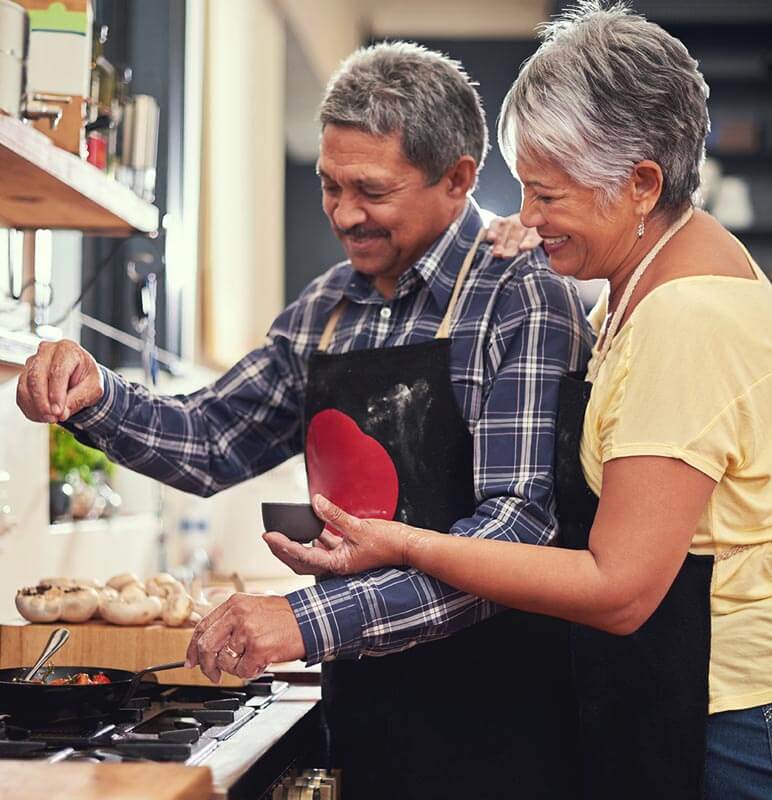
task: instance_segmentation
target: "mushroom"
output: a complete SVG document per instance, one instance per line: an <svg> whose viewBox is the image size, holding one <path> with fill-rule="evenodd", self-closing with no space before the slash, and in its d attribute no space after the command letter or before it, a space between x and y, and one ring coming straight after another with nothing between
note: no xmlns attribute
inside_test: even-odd
<svg viewBox="0 0 772 800"><path fill-rule="evenodd" d="M119 592L128 585L134 583L141 583L138 577L133 573L124 573L111 577L107 582L107 586L112 588Z"/></svg>
<svg viewBox="0 0 772 800"><path fill-rule="evenodd" d="M17 591L15 599L16 608L23 617L32 622L52 622L58 620L61 614L63 589L48 584L41 584L33 587L25 587Z"/></svg>
<svg viewBox="0 0 772 800"><path fill-rule="evenodd" d="M43 578L37 583L40 585L47 584L56 587L64 588L68 587L79 586L91 587L99 591L105 586L104 582L96 579L88 578L52 577L54 578Z"/></svg>
<svg viewBox="0 0 772 800"><path fill-rule="evenodd" d="M162 619L165 624L172 627L178 627L188 621L194 609L194 602L181 583L168 573L160 573L147 581L146 587L149 595L162 599Z"/></svg>
<svg viewBox="0 0 772 800"><path fill-rule="evenodd" d="M111 623L119 625L144 625L154 620L161 613L161 603L158 597L147 595L134 585L129 585L127 589L115 596L103 595L99 603L99 611L102 618Z"/></svg>
<svg viewBox="0 0 772 800"><path fill-rule="evenodd" d="M38 585L48 585L54 587L62 588L74 586L77 582L73 578L61 577L46 577L39 580Z"/></svg>
<svg viewBox="0 0 772 800"><path fill-rule="evenodd" d="M93 616L99 605L100 596L97 590L89 586L77 585L62 588L61 610L59 618L68 622L85 622Z"/></svg>
<svg viewBox="0 0 772 800"><path fill-rule="evenodd" d="M98 594L98 604L93 616L97 619L101 617L100 607L103 600L118 598L119 594L114 588L108 586L104 586L101 588L96 590Z"/></svg>

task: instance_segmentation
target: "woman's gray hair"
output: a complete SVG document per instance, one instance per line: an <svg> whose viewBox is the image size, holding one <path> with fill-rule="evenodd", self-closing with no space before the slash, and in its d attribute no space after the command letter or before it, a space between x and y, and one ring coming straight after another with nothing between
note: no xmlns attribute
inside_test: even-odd
<svg viewBox="0 0 772 800"><path fill-rule="evenodd" d="M430 183L435 183L462 155L472 156L481 170L488 148L488 137L484 111L474 83L465 72L460 62L416 44L405 42L390 42L359 49L344 61L327 86L319 114L322 128L329 124L355 127L372 135L383 136L397 132L401 134L403 152L409 161L424 170Z"/></svg>
<svg viewBox="0 0 772 800"><path fill-rule="evenodd" d="M526 157L552 160L582 185L599 190L601 200L606 203L614 199L638 162L649 158L660 165L665 181L657 208L671 214L691 203L700 181L699 170L704 157L706 136L710 128L707 108L708 86L684 45L660 27L631 12L624 3L607 4L598 0L585 0L543 28L541 45L533 56L526 61L504 101L498 127L499 145L513 173L518 150Z"/></svg>

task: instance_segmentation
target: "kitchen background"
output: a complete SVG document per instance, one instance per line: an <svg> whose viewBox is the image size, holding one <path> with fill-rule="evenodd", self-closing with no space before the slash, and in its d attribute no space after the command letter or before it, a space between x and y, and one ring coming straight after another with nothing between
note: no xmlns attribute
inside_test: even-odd
<svg viewBox="0 0 772 800"><path fill-rule="evenodd" d="M97 235L109 226L73 212L66 222L34 197L36 175L10 170L37 158L13 121L0 116L0 225L0 304L0 587L0 616L12 613L12 587L34 583L45 574L106 576L131 569L145 575L167 565L187 576L203 570L263 578L278 591L294 583L291 574L268 554L260 539L259 501L302 499L306 493L302 460L296 459L259 478L207 500L192 498L116 468L99 487L100 463L87 463L58 437L50 446L48 429L24 421L14 402L19 365L41 337L62 334L81 340L101 362L166 393L186 392L207 383L261 341L273 317L316 275L342 257L323 215L314 165L317 145L316 107L325 84L338 62L358 45L387 38L409 38L459 58L480 86L492 130L501 101L522 62L535 48L534 28L567 3L538 0L293 0L95 0L64 0L56 30L33 16L26 115L45 117L36 124L49 136L50 93L88 96L86 130L68 128L77 102L65 108L58 141L143 198L141 203L96 180L93 191L109 209L119 195L136 216L124 215L119 238ZM634 6L681 38L700 61L711 90L712 131L704 182L705 205L744 241L763 268L772 274L772 4L767 0L635 0ZM494 145L476 195L484 209L503 216L519 208L519 191ZM52 59L49 39L41 68L39 43L57 33L64 40L75 15L86 10L93 18L60 53L80 65L75 77L85 88L62 88L62 65ZM158 207L159 236L125 235L154 213L148 203ZM11 107L3 80L0 105L14 117L24 110ZM31 11L50 9L48 0L23 0ZM66 474L73 462L81 465L81 479ZM12 23L3 15L0 36ZM94 179L90 167L81 180Z"/></svg>

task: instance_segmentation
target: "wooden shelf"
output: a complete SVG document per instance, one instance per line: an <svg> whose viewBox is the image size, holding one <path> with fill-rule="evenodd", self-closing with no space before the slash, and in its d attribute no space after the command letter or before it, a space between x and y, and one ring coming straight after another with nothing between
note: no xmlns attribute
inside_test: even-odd
<svg viewBox="0 0 772 800"><path fill-rule="evenodd" d="M35 354L42 339L31 333L13 331L0 330L0 364L22 367L28 358Z"/></svg>
<svg viewBox="0 0 772 800"><path fill-rule="evenodd" d="M161 522L156 515L149 513L140 513L136 514L119 514L113 517L96 519L72 520L67 520L49 524L48 529L49 533L55 535L71 535L75 534L88 535L94 534L133 535L139 532L161 533Z"/></svg>
<svg viewBox="0 0 772 800"><path fill-rule="evenodd" d="M71 229L106 236L127 236L134 232L154 232L158 226L158 209L137 197L132 191L74 155L55 146L45 135L13 118L0 115L0 225L21 229Z"/></svg>

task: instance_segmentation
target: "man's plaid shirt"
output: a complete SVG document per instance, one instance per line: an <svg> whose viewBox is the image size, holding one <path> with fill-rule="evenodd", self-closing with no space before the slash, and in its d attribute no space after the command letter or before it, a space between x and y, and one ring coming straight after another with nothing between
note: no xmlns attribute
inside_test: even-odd
<svg viewBox="0 0 772 800"><path fill-rule="evenodd" d="M308 358L318 345L326 320L343 295L349 301L335 331L328 352L399 346L431 340L439 327L462 262L483 222L472 200L461 215L397 282L394 298L387 300L345 261L316 279L274 322L264 346L252 351L215 383L187 396L161 398L103 368L105 392L99 403L79 413L68 424L85 443L103 449L113 460L190 493L209 495L261 473L302 451L302 418ZM590 332L573 286L551 272L541 248L508 261L492 258L490 244L482 243L464 285L451 327L451 378L458 405L474 439L474 480L478 505L473 516L455 522L451 534L544 544L556 536L553 472L559 377L583 366L590 352ZM387 568L345 578L330 578L288 596L304 639L308 664L337 657L385 654L452 633L495 614L497 605L460 592L416 570Z"/></svg>

